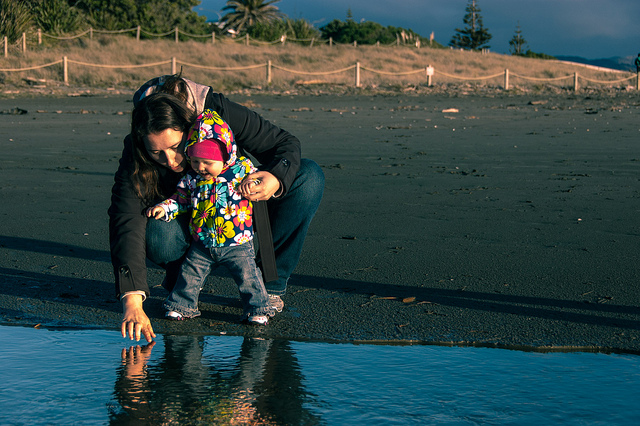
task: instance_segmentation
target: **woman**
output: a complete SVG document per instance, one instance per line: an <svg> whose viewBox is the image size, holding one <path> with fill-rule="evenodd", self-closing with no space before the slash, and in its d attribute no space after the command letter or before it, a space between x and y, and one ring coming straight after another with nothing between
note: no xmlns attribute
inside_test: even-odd
<svg viewBox="0 0 640 426"><path fill-rule="evenodd" d="M182 261L190 243L187 222L178 220L169 222L150 220L144 215L144 210L171 195L178 180L186 173L188 166L183 151L187 130L200 112L207 108L217 111L233 130L239 150L251 154L260 165L259 171L246 177L260 182L246 197L253 201L267 201L275 254L278 280L265 283L271 302L279 312L283 306L281 296L285 294L287 282L297 264L308 227L321 200L324 186L324 176L319 166L311 160L301 159L299 139L267 121L256 113L228 99L207 86L201 85L176 75L154 78L141 87L134 96L131 131L124 141L124 150L115 177L109 214L111 256L114 269L116 292L123 304L122 334L136 340L143 336L149 342L155 336L150 321L143 308L143 302L149 294L147 280L146 257L167 271L163 286L169 290L173 287ZM154 96L152 102L144 101L151 93L166 93L162 96Z"/></svg>

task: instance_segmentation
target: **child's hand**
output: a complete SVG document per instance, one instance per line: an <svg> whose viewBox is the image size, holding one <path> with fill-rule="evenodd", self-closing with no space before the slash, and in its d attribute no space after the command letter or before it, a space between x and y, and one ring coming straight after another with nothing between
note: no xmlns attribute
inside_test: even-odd
<svg viewBox="0 0 640 426"><path fill-rule="evenodd" d="M247 177L241 182L237 188L238 192L245 198L252 194L255 189L261 182L259 179L252 179Z"/></svg>
<svg viewBox="0 0 640 426"><path fill-rule="evenodd" d="M146 212L147 217L153 217L157 220L163 218L165 214L164 209L160 206L153 206L155 207L148 208Z"/></svg>
<svg viewBox="0 0 640 426"><path fill-rule="evenodd" d="M239 186L238 189L240 195L252 201L267 200L271 198L280 188L280 182L275 176L268 172L264 171L259 171L246 176L245 178Z"/></svg>

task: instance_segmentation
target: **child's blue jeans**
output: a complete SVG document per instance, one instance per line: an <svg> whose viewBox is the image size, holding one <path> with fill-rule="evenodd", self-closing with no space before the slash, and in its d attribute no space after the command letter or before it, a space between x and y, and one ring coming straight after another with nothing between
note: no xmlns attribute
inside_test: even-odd
<svg viewBox="0 0 640 426"><path fill-rule="evenodd" d="M198 308L199 295L209 274L213 268L222 265L229 270L238 287L244 311L243 316L256 315L273 315L272 309L269 303L261 272L256 265L253 240L238 246L213 248L209 249L205 247L201 241L193 241L181 268L175 286L163 305L165 309L177 312L187 318L197 317L201 314Z"/></svg>

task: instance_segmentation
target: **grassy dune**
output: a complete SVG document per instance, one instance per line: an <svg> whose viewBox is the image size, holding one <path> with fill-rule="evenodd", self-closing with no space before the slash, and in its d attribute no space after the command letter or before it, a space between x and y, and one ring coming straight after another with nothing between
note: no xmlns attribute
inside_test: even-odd
<svg viewBox="0 0 640 426"><path fill-rule="evenodd" d="M131 91L154 75L171 73L171 64L130 68L119 66L136 66L168 61L174 56L185 77L212 85L216 90L227 92L250 90L281 92L301 91L334 92L378 91L408 93L460 90L467 92L503 90L505 69L509 70L510 93L573 90L573 78L558 79L580 73L580 89L614 92L635 87L635 79L619 82L633 74L591 69L578 65L491 53L465 52L456 50L389 46L316 45L312 47L292 44L258 45L227 41L192 41L176 43L171 40L136 41L128 36L103 35L66 41L50 41L48 45L28 46L26 54L13 47L7 57L0 57L0 69L30 68L59 61L65 56L71 61L100 65L92 66L70 63L68 69L68 87L63 84L62 65L16 72L0 72L0 96L30 93L53 94L72 91L115 92ZM272 63L272 83L267 85L266 67L232 70L208 70L200 67L240 68L263 64ZM361 64L361 88L355 89L355 69L336 73L357 63ZM428 88L424 68L430 64L434 68L433 87ZM614 81L611 85L593 81ZM413 74L405 73L424 70Z"/></svg>

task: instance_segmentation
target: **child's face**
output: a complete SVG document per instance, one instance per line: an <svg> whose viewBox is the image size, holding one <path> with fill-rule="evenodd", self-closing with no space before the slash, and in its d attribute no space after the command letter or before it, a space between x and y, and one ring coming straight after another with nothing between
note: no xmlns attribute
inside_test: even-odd
<svg viewBox="0 0 640 426"><path fill-rule="evenodd" d="M196 157L190 157L191 161L191 165L192 169L198 173L201 177L207 180L215 179L221 172L223 168L224 164L222 161L208 159Z"/></svg>

